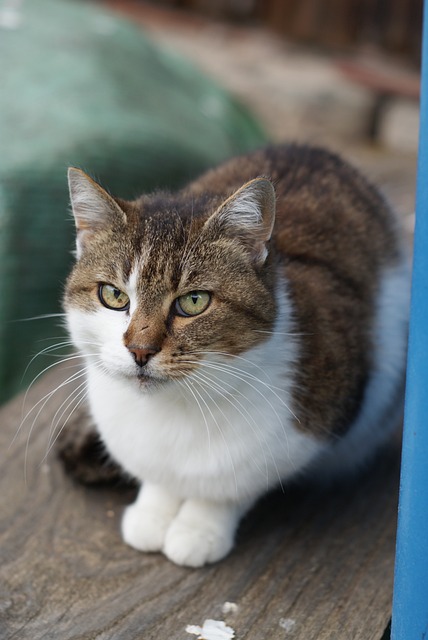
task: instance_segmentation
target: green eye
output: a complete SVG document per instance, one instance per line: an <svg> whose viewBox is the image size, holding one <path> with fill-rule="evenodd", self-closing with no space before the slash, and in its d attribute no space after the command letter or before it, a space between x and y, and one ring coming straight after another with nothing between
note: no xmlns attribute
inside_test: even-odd
<svg viewBox="0 0 428 640"><path fill-rule="evenodd" d="M175 310L178 315L186 317L199 315L207 309L211 300L211 295L206 291L192 291L178 298L175 300Z"/></svg>
<svg viewBox="0 0 428 640"><path fill-rule="evenodd" d="M109 284L100 284L98 291L99 298L102 304L107 308L120 311L124 311L128 309L130 304L129 298L126 293L123 292L114 286Z"/></svg>

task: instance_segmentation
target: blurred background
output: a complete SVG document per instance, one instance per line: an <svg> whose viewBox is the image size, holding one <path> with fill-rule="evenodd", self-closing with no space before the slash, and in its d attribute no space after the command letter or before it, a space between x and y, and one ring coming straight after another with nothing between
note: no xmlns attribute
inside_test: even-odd
<svg viewBox="0 0 428 640"><path fill-rule="evenodd" d="M354 162L382 189L402 217L410 241L412 232L418 131L422 0L193 0L146 1L136 0L0 0L0 402L9 398L55 360L63 335L60 300L72 257L74 228L68 209L66 171L69 164L83 168L116 195L129 198L155 188L179 186L222 159L272 141L291 140L327 146Z"/></svg>

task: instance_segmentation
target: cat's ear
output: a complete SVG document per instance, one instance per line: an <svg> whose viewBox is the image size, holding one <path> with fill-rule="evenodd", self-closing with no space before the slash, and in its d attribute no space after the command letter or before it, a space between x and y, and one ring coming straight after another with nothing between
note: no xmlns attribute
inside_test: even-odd
<svg viewBox="0 0 428 640"><path fill-rule="evenodd" d="M68 171L68 180L71 204L76 226L77 236L77 256L79 257L84 247L90 240L93 235L99 231L106 228L110 228L120 223L126 223L126 215L113 198L99 185L81 170L71 167Z"/></svg>
<svg viewBox="0 0 428 640"><path fill-rule="evenodd" d="M221 206L207 221L206 225L215 225L219 227L222 233L229 234L239 239L247 248L254 263L260 266L264 263L268 254L267 244L271 237L275 219L275 192L272 184L267 178L256 178L247 183L226 200Z"/></svg>

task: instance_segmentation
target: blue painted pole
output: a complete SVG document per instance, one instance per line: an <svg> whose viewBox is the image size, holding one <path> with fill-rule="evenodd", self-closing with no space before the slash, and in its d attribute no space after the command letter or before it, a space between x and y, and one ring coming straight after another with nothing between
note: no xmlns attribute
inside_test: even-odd
<svg viewBox="0 0 428 640"><path fill-rule="evenodd" d="M391 640L428 640L428 0L425 3L422 60L421 111L416 202L416 219L408 365L399 511Z"/></svg>

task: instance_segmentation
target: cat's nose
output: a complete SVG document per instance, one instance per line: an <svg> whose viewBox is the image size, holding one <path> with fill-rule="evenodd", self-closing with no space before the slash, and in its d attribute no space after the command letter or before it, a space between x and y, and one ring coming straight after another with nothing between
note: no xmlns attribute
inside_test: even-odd
<svg viewBox="0 0 428 640"><path fill-rule="evenodd" d="M137 348L132 347L128 347L128 349L133 356L136 363L139 367L145 366L150 358L160 351L160 349L152 346Z"/></svg>

